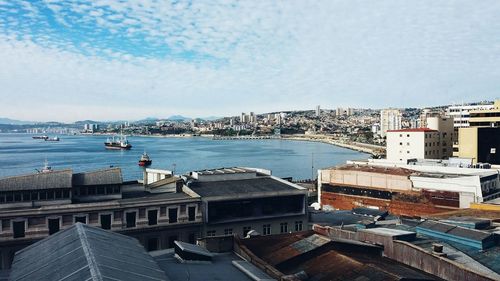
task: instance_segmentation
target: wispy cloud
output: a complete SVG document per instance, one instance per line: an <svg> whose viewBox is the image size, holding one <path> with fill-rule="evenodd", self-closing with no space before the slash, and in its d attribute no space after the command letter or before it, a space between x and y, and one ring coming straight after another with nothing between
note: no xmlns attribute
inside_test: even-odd
<svg viewBox="0 0 500 281"><path fill-rule="evenodd" d="M318 103L327 108L342 105L373 107L437 104L498 97L500 42L500 4L496 1L462 1L379 1L171 1L138 0L52 1L0 1L0 85L0 113L5 116L29 119L53 119L76 120L83 114L91 118L140 118L149 115L166 116L177 113L195 116L235 114L241 111L266 111L312 107Z"/></svg>

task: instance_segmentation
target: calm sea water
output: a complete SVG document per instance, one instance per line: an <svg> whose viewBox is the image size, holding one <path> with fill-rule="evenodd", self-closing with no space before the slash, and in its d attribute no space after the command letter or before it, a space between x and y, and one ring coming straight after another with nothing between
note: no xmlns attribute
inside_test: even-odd
<svg viewBox="0 0 500 281"><path fill-rule="evenodd" d="M264 168L272 170L274 175L281 177L292 177L296 179L310 179L317 169L344 163L351 159L366 159L369 155L326 144L314 142L279 140L213 140L202 137L180 138L128 137L133 147L130 151L105 150L104 146L105 136L60 136L61 142L46 142L42 140L32 139L32 135L24 134L0 134L0 177L30 173L42 167L46 158L54 169L72 168L76 172L93 170L113 166L122 168L125 180L142 178L142 169L136 164L144 150L149 154L153 161L151 168L155 168L172 170L175 164L176 174L201 169L239 166Z"/></svg>

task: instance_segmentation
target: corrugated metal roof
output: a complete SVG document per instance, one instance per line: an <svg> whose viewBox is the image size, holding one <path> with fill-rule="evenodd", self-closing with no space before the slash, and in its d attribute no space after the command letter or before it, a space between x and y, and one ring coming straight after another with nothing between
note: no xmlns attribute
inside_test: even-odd
<svg viewBox="0 0 500 281"><path fill-rule="evenodd" d="M0 179L0 191L11 191L34 190L44 189L63 188L72 188L72 170L68 169L68 170L53 171L20 176L9 177Z"/></svg>
<svg viewBox="0 0 500 281"><path fill-rule="evenodd" d="M15 256L10 277L11 281L32 280L121 280L125 281L140 280L168 280L164 273L149 254L143 248L136 239L101 229L78 223L72 227L48 237L17 252Z"/></svg>
<svg viewBox="0 0 500 281"><path fill-rule="evenodd" d="M489 237L493 234L485 232L467 228L461 227L454 225L433 221L425 221L418 225L418 227L435 231L450 235L466 238L472 240L481 241Z"/></svg>
<svg viewBox="0 0 500 281"><path fill-rule="evenodd" d="M77 186L88 185L98 185L119 184L123 184L122 176L120 168L110 168L109 169L105 169L89 172L79 173L73 174L73 185Z"/></svg>

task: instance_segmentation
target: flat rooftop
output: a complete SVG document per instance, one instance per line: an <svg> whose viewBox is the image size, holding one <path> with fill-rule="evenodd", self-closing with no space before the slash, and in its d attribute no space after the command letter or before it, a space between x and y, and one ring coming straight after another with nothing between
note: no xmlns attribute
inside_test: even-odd
<svg viewBox="0 0 500 281"><path fill-rule="evenodd" d="M169 250L159 251L157 255L153 251L154 259L158 265L164 272L169 279L173 281L182 280L198 281L217 280L251 281L253 280L231 263L234 261L242 261L242 259L232 252L228 253L213 253L212 262L189 262L183 263L178 259L175 256L173 249Z"/></svg>
<svg viewBox="0 0 500 281"><path fill-rule="evenodd" d="M295 185L269 176L261 176L251 179L231 180L209 181L194 181L188 184L188 187L196 193L203 197L231 196L235 196L235 197L247 194L256 193L290 192L296 191L302 194L305 188L293 186Z"/></svg>

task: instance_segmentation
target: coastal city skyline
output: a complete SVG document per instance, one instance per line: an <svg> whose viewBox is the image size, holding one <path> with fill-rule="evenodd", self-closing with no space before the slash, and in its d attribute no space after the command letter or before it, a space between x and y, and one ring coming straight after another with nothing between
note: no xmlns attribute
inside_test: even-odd
<svg viewBox="0 0 500 281"><path fill-rule="evenodd" d="M165 117L176 114L193 117L228 115L237 115L244 111L265 112L311 109L320 103L323 108L348 107L360 108L417 107L495 99L499 96L496 85L500 72L495 62L500 52L494 38L499 38L499 23L495 20L500 6L497 1L465 2L458 6L453 0L434 3L418 1L344 4L336 1L304 2L238 2L196 3L180 2L164 4L154 1L94 1L90 4L71 1L0 1L0 49L2 92L0 99L1 117L24 120L69 122L79 120L135 120L152 116Z"/></svg>

